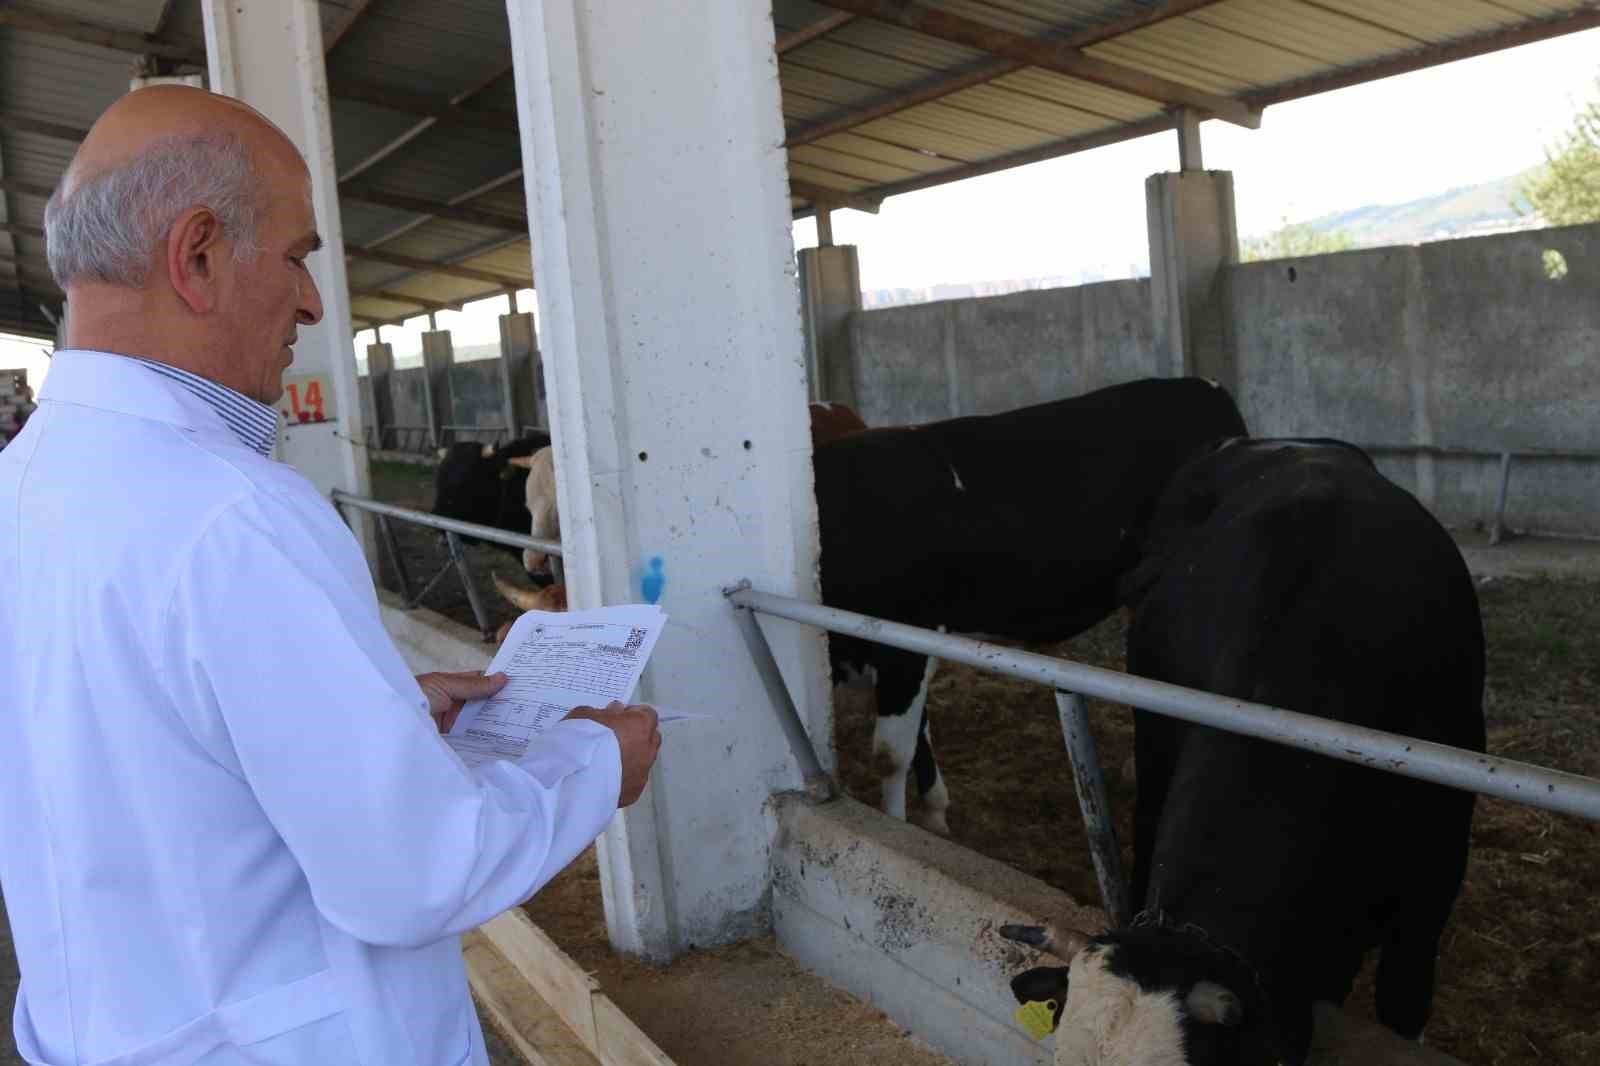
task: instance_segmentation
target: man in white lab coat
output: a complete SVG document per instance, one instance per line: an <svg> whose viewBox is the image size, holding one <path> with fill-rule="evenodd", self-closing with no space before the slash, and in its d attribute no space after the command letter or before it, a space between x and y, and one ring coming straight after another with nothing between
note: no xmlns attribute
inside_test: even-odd
<svg viewBox="0 0 1600 1066"><path fill-rule="evenodd" d="M164 86L124 96L92 128L46 211L50 266L71 300L69 348L57 354L30 424L0 456L0 705L0 875L23 979L13 1021L21 1054L34 1064L452 1066L486 1061L456 936L525 899L571 861L643 787L661 740L649 708L580 709L540 738L522 760L468 770L437 734L462 700L495 692L505 679L445 673L413 678L381 626L373 586L357 544L329 504L296 471L270 460L278 399L297 329L323 313L304 259L319 247L306 167L289 140L249 107L199 90Z"/></svg>

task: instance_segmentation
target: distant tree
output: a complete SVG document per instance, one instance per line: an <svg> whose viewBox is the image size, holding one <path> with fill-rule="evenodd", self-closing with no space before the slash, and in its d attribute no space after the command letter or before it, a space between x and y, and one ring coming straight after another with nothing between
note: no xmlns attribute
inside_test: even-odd
<svg viewBox="0 0 1600 1066"><path fill-rule="evenodd" d="M1355 247L1355 240L1344 230L1319 231L1305 223L1290 224L1286 218L1279 228L1263 236L1244 241L1241 258L1246 262L1276 259L1306 257L1348 250Z"/></svg>
<svg viewBox="0 0 1600 1066"><path fill-rule="evenodd" d="M1600 100L1594 100L1582 107L1574 118L1573 125L1556 143L1546 148L1546 162L1535 170L1523 184L1520 190L1538 214L1550 225L1565 225L1600 222Z"/></svg>

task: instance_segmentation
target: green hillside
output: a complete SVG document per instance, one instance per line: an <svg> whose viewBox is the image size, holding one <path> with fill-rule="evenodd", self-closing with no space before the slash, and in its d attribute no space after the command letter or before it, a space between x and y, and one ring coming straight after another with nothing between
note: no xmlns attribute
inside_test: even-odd
<svg viewBox="0 0 1600 1066"><path fill-rule="evenodd" d="M1517 190L1528 171L1486 183L1455 188L1424 198L1400 204L1366 206L1320 217L1308 223L1318 232L1345 231L1358 247L1417 243L1535 225L1530 206Z"/></svg>

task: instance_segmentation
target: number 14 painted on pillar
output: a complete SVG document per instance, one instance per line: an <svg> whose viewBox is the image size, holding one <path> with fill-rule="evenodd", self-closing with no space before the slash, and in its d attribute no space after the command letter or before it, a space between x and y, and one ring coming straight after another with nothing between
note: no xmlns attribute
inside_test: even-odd
<svg viewBox="0 0 1600 1066"><path fill-rule="evenodd" d="M333 415L325 399L325 386L320 376L307 375L284 381L286 407L282 410L288 424L320 423L332 419Z"/></svg>

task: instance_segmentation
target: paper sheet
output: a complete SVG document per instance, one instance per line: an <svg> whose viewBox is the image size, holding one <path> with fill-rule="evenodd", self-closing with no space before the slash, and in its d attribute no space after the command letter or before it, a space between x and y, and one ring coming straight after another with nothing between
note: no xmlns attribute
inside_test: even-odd
<svg viewBox="0 0 1600 1066"><path fill-rule="evenodd" d="M520 759L533 736L555 724L576 706L604 707L613 700L628 702L667 618L657 606L627 605L582 612L525 612L515 623L486 672L506 672L509 682L496 696L467 703L445 739L470 767L492 759Z"/></svg>

